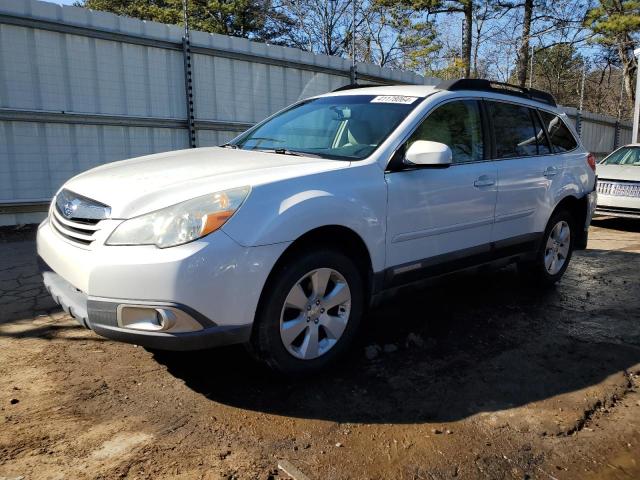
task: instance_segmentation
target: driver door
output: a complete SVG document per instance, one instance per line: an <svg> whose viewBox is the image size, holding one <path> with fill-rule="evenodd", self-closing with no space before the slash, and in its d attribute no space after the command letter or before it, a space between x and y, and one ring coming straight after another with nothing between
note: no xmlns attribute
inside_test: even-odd
<svg viewBox="0 0 640 480"><path fill-rule="evenodd" d="M387 282L393 284L429 273L440 273L489 253L497 196L497 167L495 162L489 160L479 101L470 99L448 101L436 107L411 136L403 148L408 148L415 140L428 140L446 144L452 149L453 163L447 167L421 167L417 168L402 166L387 172L385 176L388 188L387 249Z"/></svg>

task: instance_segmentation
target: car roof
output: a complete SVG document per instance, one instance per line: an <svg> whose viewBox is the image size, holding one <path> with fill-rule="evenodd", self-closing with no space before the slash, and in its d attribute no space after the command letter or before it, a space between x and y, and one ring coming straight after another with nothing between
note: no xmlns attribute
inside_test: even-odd
<svg viewBox="0 0 640 480"><path fill-rule="evenodd" d="M439 90L435 86L421 85L389 85L385 86L358 86L351 88L341 87L345 89L340 89L320 96L333 96L356 95L397 95L402 96L425 97Z"/></svg>
<svg viewBox="0 0 640 480"><path fill-rule="evenodd" d="M442 84L440 85L392 85L376 86L358 85L351 87L347 85L335 91L320 95L320 97L331 96L364 95L380 95L410 96L423 98L435 93L442 92L449 92L454 96L460 93L469 94L475 97L513 102L548 110L560 115L564 114L555 104L551 105L550 104L535 98L528 98L511 94L507 91L503 91L497 90L489 91L471 88L464 88L452 90L446 88L440 88Z"/></svg>

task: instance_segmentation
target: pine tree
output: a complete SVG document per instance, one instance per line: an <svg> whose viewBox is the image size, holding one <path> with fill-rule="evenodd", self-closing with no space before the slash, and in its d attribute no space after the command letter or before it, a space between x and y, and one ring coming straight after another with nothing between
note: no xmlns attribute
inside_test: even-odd
<svg viewBox="0 0 640 480"><path fill-rule="evenodd" d="M634 77L637 73L638 69L637 61L633 54L633 50L638 44L637 36L640 32L640 1L634 0L599 0L599 5L588 11L585 24L595 32L597 41L607 47L615 49L623 71L625 89L628 97L635 101Z"/></svg>

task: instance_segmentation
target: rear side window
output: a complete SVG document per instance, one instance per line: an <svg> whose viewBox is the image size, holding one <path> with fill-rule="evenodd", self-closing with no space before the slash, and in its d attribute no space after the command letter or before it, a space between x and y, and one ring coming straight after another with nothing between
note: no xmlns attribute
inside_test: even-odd
<svg viewBox="0 0 640 480"><path fill-rule="evenodd" d="M538 147L538 155L544 155L551 154L552 152L545 130L541 122L540 118L535 111L531 111L534 122L536 134L536 138Z"/></svg>
<svg viewBox="0 0 640 480"><path fill-rule="evenodd" d="M577 147L577 142L569 129L565 124L560 117L544 111L540 111L541 116L549 135L553 148L554 152L558 153L570 151Z"/></svg>
<svg viewBox="0 0 640 480"><path fill-rule="evenodd" d="M509 158L533 156L538 155L538 138L536 130L534 126L532 113L530 109L524 106L498 102L489 102L490 108L495 133L496 153L497 158Z"/></svg>

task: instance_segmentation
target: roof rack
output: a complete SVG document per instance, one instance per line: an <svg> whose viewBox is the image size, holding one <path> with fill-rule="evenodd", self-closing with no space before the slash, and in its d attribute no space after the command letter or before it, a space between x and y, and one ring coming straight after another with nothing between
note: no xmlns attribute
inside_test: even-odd
<svg viewBox="0 0 640 480"><path fill-rule="evenodd" d="M485 79L475 79L463 78L454 80L447 80L439 83L435 88L442 90L454 91L463 90L483 91L516 96L541 102L557 108L556 100L551 94L537 89L521 87L511 84L492 81Z"/></svg>

